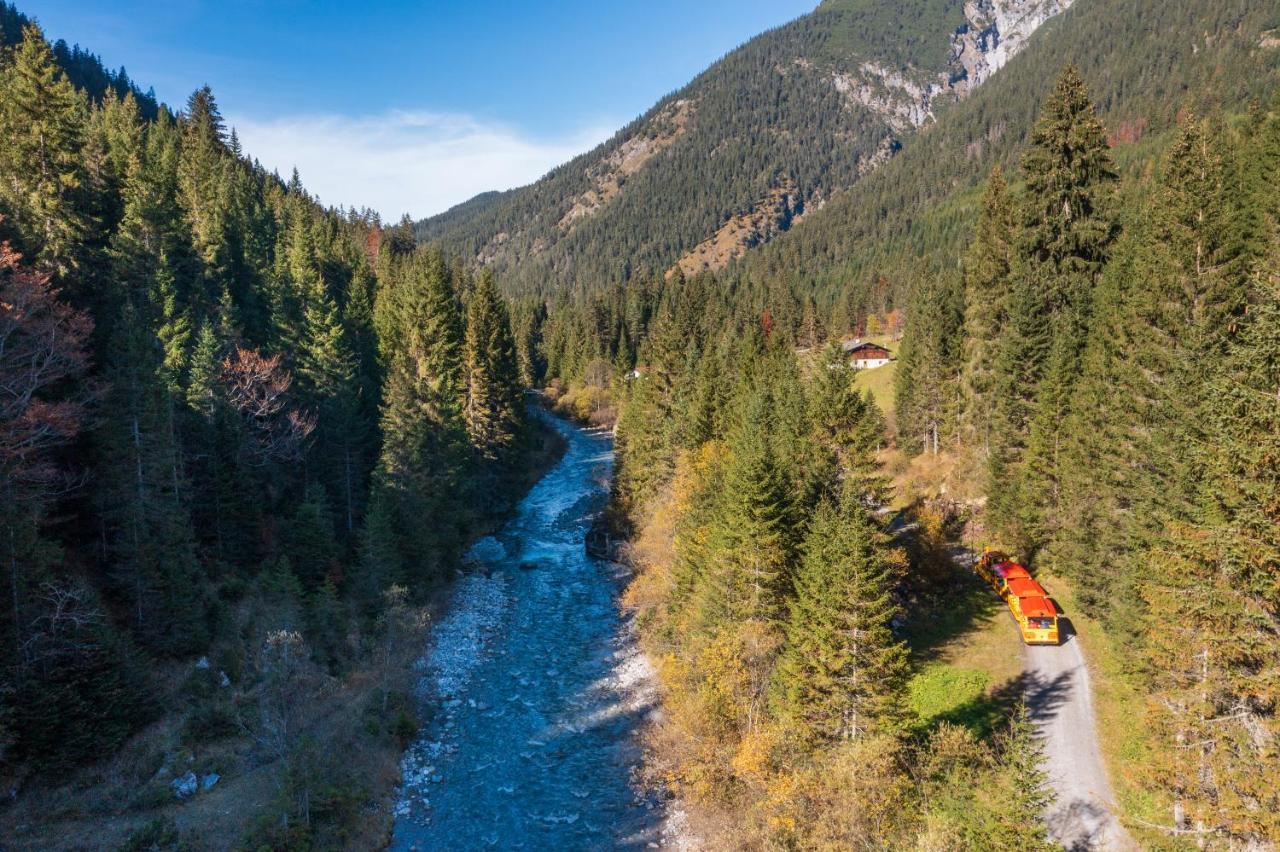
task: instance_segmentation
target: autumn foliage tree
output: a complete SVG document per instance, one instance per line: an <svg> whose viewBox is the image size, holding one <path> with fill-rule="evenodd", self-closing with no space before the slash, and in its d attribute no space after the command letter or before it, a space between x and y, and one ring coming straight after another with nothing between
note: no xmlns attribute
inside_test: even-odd
<svg viewBox="0 0 1280 852"><path fill-rule="evenodd" d="M90 365L86 348L93 325L89 317L61 301L47 274L22 266L20 257L8 243L0 243L0 491L4 496L6 523L0 549L4 554L11 595L8 617L15 653L19 653L26 630L25 598L36 579L30 572L44 508L77 480L74 472L58 464L54 451L74 438L85 424L86 407L92 398L92 387L80 381Z"/></svg>

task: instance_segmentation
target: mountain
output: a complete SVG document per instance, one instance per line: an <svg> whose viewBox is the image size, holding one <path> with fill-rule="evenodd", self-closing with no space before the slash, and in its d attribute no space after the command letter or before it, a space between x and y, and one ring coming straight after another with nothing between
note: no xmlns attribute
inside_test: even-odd
<svg viewBox="0 0 1280 852"><path fill-rule="evenodd" d="M720 269L752 247L768 242L889 161L917 131L973 92L1022 49L1037 30L1072 4L1072 0L917 0L892 4L866 0L827 0L809 15L762 35L735 50L596 149L560 167L533 185L501 195L487 194L418 225L418 235L501 271L509 286L527 290L622 282L645 271Z"/></svg>
<svg viewBox="0 0 1280 852"><path fill-rule="evenodd" d="M65 41L60 39L52 44L54 60L75 87L84 91L96 102L100 102L109 89L121 98L132 92L143 116L150 120L155 118L160 108L153 91L144 91L132 81L123 67L115 71L106 67L99 56L76 45L70 48ZM20 44L24 27L33 22L13 4L0 1L0 50Z"/></svg>
<svg viewBox="0 0 1280 852"><path fill-rule="evenodd" d="M1062 68L1070 63L1080 68L1110 134L1109 142L1122 169L1144 169L1160 153L1181 115L1244 111L1253 103L1270 103L1280 80L1280 7L1264 0L1209 3L1202 0L1079 0L983 87L909 140L891 161L778 240L738 261L726 275L738 286L754 289L783 285L830 302L843 292L872 310L886 307L866 300L903 304L917 258L953 267L976 219L980 185L996 163L1014 175L1036 114Z"/></svg>

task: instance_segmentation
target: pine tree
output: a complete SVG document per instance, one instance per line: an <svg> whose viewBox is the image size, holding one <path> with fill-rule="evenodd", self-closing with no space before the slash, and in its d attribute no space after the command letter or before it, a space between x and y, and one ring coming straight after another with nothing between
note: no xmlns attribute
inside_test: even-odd
<svg viewBox="0 0 1280 852"><path fill-rule="evenodd" d="M1105 134L1079 72L1070 65L1063 72L1035 124L1021 167L1027 186L1021 202L1022 221L1013 272L1015 282L1009 304L1009 318L998 342L995 379L1000 421L988 465L991 480L989 494L1002 493L994 505L994 525L1028 553L1040 548L1058 520L1065 411L1076 380L1095 286L1117 232L1113 200L1116 176Z"/></svg>
<svg viewBox="0 0 1280 852"><path fill-rule="evenodd" d="M460 310L451 285L450 274L439 253L428 250L416 256L386 261L381 278L377 309L379 346L387 365L381 416L382 452L375 478L374 500L386 499L394 510L396 528L402 530L403 563L432 577L441 559L458 545L459 486L467 461L465 454L466 429L463 421L462 344ZM419 519L449 513L454 524L422 525Z"/></svg>
<svg viewBox="0 0 1280 852"><path fill-rule="evenodd" d="M387 590L401 583L403 579L404 568L400 556L400 545L394 524L394 513L386 498L376 491L365 517L361 532L359 563L352 583L356 598L366 615L373 615L381 604Z"/></svg>
<svg viewBox="0 0 1280 852"><path fill-rule="evenodd" d="M884 420L874 401L858 392L855 381L856 372L839 344L830 344L820 355L808 391L808 421L813 429L816 445L829 456L829 462L822 466L834 474L827 479L828 495L836 497L842 488L852 491L869 505L880 502L884 495L884 484L878 475L875 454L884 442Z"/></svg>
<svg viewBox="0 0 1280 852"><path fill-rule="evenodd" d="M233 283L233 263L228 205L229 170L227 166L224 123L211 90L206 85L191 94L181 121L181 153L177 176L181 204L193 238L193 247L202 264L205 277L203 291L196 294L196 304L206 307L215 302L222 288Z"/></svg>
<svg viewBox="0 0 1280 852"><path fill-rule="evenodd" d="M295 574L307 589L316 589L325 583L334 581L334 571L338 558L334 519L329 498L323 487L317 483L312 483L306 490L304 501L299 504L288 526L285 542L287 555Z"/></svg>
<svg viewBox="0 0 1280 852"><path fill-rule="evenodd" d="M489 460L504 459L516 441L523 422L523 413L513 341L505 305L498 296L491 275L481 276L470 296L468 307L464 361L467 381L465 420L472 444L483 458Z"/></svg>
<svg viewBox="0 0 1280 852"><path fill-rule="evenodd" d="M991 783L981 785L976 806L964 830L966 846L1008 852L1032 851L1047 852L1060 847L1050 841L1043 816L1054 800L1047 773L1043 769L1044 753L1032 718L1025 704L1019 702L1010 719L1008 728L999 739L1000 751Z"/></svg>
<svg viewBox="0 0 1280 852"><path fill-rule="evenodd" d="M104 474L100 496L102 511L110 526L111 575L130 604L134 630L147 646L172 654L197 650L207 641L201 573L186 498L188 485L179 424L180 397L186 370L191 326L178 304L174 278L164 249L173 223L166 217L163 186L153 184L155 172L135 155L130 161L124 191L124 216L109 248L116 283L116 318L110 327L107 372L111 389L111 403L100 436Z"/></svg>
<svg viewBox="0 0 1280 852"><path fill-rule="evenodd" d="M901 553L894 550L858 495L847 493L838 506L825 501L817 510L804 545L804 555L794 577L795 593L786 627L787 644L774 676L775 703L781 716L799 729L808 740L852 739L876 731L894 731L901 721L907 665L907 647L894 637L890 624L898 610L893 594L905 566Z"/></svg>
<svg viewBox="0 0 1280 852"><path fill-rule="evenodd" d="M302 307L301 335L296 345L297 370L302 390L318 417L317 440L311 449L310 456L324 476L333 493L340 495L343 529L347 537L354 536L364 469L363 461L365 422L361 415L355 356L337 304L331 295L323 277L311 225L299 212L293 223L289 259L291 284Z"/></svg>
<svg viewBox="0 0 1280 852"><path fill-rule="evenodd" d="M994 390L995 398L992 415L991 446L986 490L994 526L1008 538L1007 545L1022 549L1026 542L1017 524L1020 508L1024 503L1020 487L1020 465L1030 426L1035 414L1035 396L1050 341L1049 331L1044 322L1044 306L1034 279L1028 275L1016 275L1009 305L1009 315L995 352Z"/></svg>
<svg viewBox="0 0 1280 852"><path fill-rule="evenodd" d="M0 66L0 137L5 140L0 149L0 207L16 227L22 240L19 246L37 267L62 280L81 265L79 253L86 225L76 197L85 179L81 154L87 117L84 100L57 66L49 46L37 25L29 24L23 29L23 40L7 62Z"/></svg>
<svg viewBox="0 0 1280 852"><path fill-rule="evenodd" d="M111 382L110 413L100 431L102 477L99 508L109 527L110 571L122 596L128 601L132 625L140 640L155 652L183 654L199 650L207 641L202 582L190 519L182 498L186 485L175 421L175 405L163 375L158 342L148 327L148 311L132 298L125 306L114 332L107 372Z"/></svg>
<svg viewBox="0 0 1280 852"><path fill-rule="evenodd" d="M1062 431L1061 518L1052 531L1051 556L1080 582L1086 602L1102 609L1137 598L1135 594L1116 594L1117 588L1132 591L1133 578L1141 574L1146 544L1162 536L1166 520L1188 517L1200 476L1197 457L1184 448L1205 441L1203 429L1216 402L1209 390L1215 361L1203 353L1225 349L1247 291L1239 243L1231 235L1240 233L1237 193L1228 187L1220 137L1189 117L1165 159L1161 175L1101 279L1070 415ZM1105 573L1085 568L1106 561L1112 567ZM1115 626L1132 631L1133 618L1121 618Z"/></svg>
<svg viewBox="0 0 1280 852"><path fill-rule="evenodd" d="M1044 267L1040 284L1049 314L1070 321L1054 332L1079 330L1078 322L1086 315L1091 289L1116 233L1112 196L1116 175L1104 129L1096 114L1086 86L1075 66L1065 68L1035 124L1021 166L1026 185L1022 206L1023 219L1019 252L1034 265Z"/></svg>

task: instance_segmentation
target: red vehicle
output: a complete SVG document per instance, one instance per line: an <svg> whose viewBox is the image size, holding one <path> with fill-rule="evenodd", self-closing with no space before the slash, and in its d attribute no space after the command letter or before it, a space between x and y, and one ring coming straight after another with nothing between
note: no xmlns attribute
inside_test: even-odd
<svg viewBox="0 0 1280 852"><path fill-rule="evenodd" d="M1005 601L1018 624L1025 644L1059 644L1060 638L1058 621L1060 613L1042 586L1034 580L1028 570L999 551L986 550L975 565L976 572L991 585L998 595Z"/></svg>

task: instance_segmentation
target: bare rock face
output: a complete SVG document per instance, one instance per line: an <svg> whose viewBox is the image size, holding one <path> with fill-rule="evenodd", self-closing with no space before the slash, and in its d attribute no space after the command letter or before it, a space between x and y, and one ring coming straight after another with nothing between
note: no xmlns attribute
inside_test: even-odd
<svg viewBox="0 0 1280 852"><path fill-rule="evenodd" d="M934 75L913 69L895 70L871 62L863 63L857 72L832 74L833 86L852 102L867 108L882 116L891 127L900 132L920 126L934 118L934 104L963 98L1002 67L1025 46L1028 40L1041 25L1069 8L1074 0L968 0L964 6L966 22L953 36L949 73Z"/></svg>
<svg viewBox="0 0 1280 852"><path fill-rule="evenodd" d="M1003 66L1024 47L1031 35L1043 24L1068 8L1074 0L970 0L965 5L965 13L969 25L953 38L953 63L963 68L970 89L982 83Z"/></svg>

